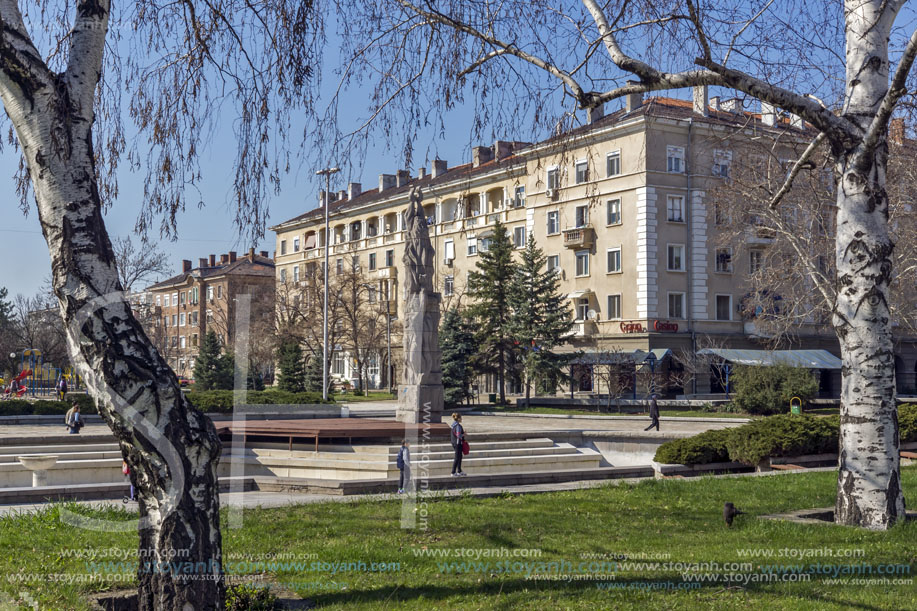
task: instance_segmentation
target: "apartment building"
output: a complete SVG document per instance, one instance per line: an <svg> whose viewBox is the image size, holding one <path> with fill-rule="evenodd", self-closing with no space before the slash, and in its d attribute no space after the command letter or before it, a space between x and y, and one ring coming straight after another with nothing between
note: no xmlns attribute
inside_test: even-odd
<svg viewBox="0 0 917 611"><path fill-rule="evenodd" d="M739 100L708 99L706 88L696 88L693 101L629 95L623 108L604 116L602 108L589 112L589 124L534 144L499 141L488 147L474 147L472 162L453 167L438 159L412 177L408 171L380 175L377 188L366 190L358 182L330 195L330 273L353 261L365 266L380 284L380 293L398 301L397 281L404 243L402 214L413 186L421 187L436 257L435 283L446 307L464 298L468 276L481 252L487 249L496 219L506 225L516 247L522 249L530 233L548 257L548 267L557 269L575 321L574 332L562 350L650 352L660 357L660 372L679 366L670 355L700 350L699 338L715 337L729 348L762 349L763 340L751 319L743 318L739 304L748 290L748 273L760 265L761 249L746 249L740 261L730 250L716 246L713 191L729 175L735 143L770 131L794 142L808 142L811 136L797 117L781 117L766 107L755 113L744 110ZM301 282L322 265L325 244L324 209L320 207L270 228L277 233L277 282ZM838 345L830 326L815 323L798 333L793 348L824 349L838 355ZM591 390L588 364L573 377L574 390ZM346 355L338 354L336 374L347 378ZM713 380L698 379L699 386L685 391L706 392ZM826 385L838 384L839 373L824 379ZM766 249L767 237L751 240Z"/></svg>
<svg viewBox="0 0 917 611"><path fill-rule="evenodd" d="M198 266L193 268L191 260L183 260L181 273L147 288L145 292L148 313L142 321L153 342L179 377L192 378L202 338L211 329L224 345L232 346L235 336L235 306L238 296L243 293L251 295L249 329L257 333L266 331L274 310L275 280L274 262L265 250L257 254L251 248L245 256L238 257L236 252L200 258Z"/></svg>

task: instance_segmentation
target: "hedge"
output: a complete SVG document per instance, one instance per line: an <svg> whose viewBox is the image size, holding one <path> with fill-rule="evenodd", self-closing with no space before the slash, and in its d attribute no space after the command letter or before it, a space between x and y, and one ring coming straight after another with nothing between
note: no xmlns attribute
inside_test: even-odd
<svg viewBox="0 0 917 611"><path fill-rule="evenodd" d="M252 405L263 404L310 404L335 403L332 399L323 402L321 392L306 392L298 393L276 390L269 390L265 391L248 391L247 396L247 402ZM194 407L201 411L208 413L231 413L233 409L233 391L225 390L210 390L208 391L193 391L186 394L186 396Z"/></svg>
<svg viewBox="0 0 917 611"><path fill-rule="evenodd" d="M78 403L83 414L97 414L94 400L86 394L68 393L63 401L40 399L33 401L22 399L13 399L0 402L0 416L37 415L65 415L74 402Z"/></svg>
<svg viewBox="0 0 917 611"><path fill-rule="evenodd" d="M756 415L770 415L790 412L790 400L794 397L799 397L804 404L817 394L819 384L812 372L804 368L782 364L765 367L736 366L730 379L735 391L732 397L732 404L741 411Z"/></svg>
<svg viewBox="0 0 917 611"><path fill-rule="evenodd" d="M707 431L693 437L666 442L657 449L654 460L661 463L688 464L706 464L731 460L754 466L769 457L791 456L811 454L836 453L838 448L839 416L819 417L804 415L778 415L759 419L736 428ZM899 405L899 437L901 443L917 442L917 404Z"/></svg>

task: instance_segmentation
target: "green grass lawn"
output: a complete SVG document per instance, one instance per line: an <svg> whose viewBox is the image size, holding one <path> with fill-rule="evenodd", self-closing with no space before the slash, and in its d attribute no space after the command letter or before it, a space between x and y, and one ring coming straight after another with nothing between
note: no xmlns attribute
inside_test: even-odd
<svg viewBox="0 0 917 611"><path fill-rule="evenodd" d="M334 394L333 396L336 402L362 402L371 401L392 400L397 398L394 394L381 391L369 391L368 396L355 396L349 393L341 394Z"/></svg>
<svg viewBox="0 0 917 611"><path fill-rule="evenodd" d="M617 412L613 406L611 412L600 412L593 410L574 409L547 407L516 408L511 407L492 406L488 408L482 408L482 411L492 411L504 413L556 414L569 415L604 416L610 415L639 416L645 416L647 412ZM696 417L733 418L747 418L754 417L748 414L740 413L707 412L702 410L692 410L681 408L672 408L660 407L660 416Z"/></svg>
<svg viewBox="0 0 917 611"><path fill-rule="evenodd" d="M225 561L277 559L303 561L301 567L232 567L291 588L324 609L445 609L787 609L917 609L917 589L912 585L829 584L830 575L810 575L811 581L761 581L771 565L792 565L804 574L820 565L871 566L902 563L909 572L914 570L917 523L912 521L886 532L871 532L828 524L806 525L758 519L760 514L833 505L836 475L830 471L776 476L646 481L578 491L481 499L428 500L426 529L400 529L401 505L398 501L318 504L246 511L242 529L223 529ZM82 596L89 591L130 586L131 582L64 583L44 576L51 574L102 576L106 571L66 554L65 550L97 551L134 549L136 538L133 534L70 529L58 519L59 506L40 513L0 519L0 561L6 581L0 582L0 590L12 596L24 591L39 601L41 609L86 609ZM745 575L745 583L702 582L683 575L691 566L598 566L623 554L633 562L709 563L699 573ZM428 551L450 549L536 549L541 557L493 558L449 558L417 555L425 547ZM731 501L746 512L730 530L721 518L723 501ZM907 467L902 479L907 499L917 498L917 467ZM91 512L94 516L118 520L131 518L126 511ZM565 580L565 576L589 576L596 571L613 575L614 579ZM854 550L860 557L825 557L826 551ZM775 554L773 558L741 556L745 548ZM552 580L530 579L532 573L546 573ZM723 567L727 563L752 563L747 567ZM821 554L803 559L782 554ZM858 578L878 579L885 576L865 574ZM602 589L603 582L623 589ZM33 572L39 577L17 579ZM914 579L912 574L889 577Z"/></svg>

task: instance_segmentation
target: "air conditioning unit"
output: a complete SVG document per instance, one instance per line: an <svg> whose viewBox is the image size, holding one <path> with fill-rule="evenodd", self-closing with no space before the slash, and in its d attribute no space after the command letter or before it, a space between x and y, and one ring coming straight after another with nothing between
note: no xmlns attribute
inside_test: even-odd
<svg viewBox="0 0 917 611"><path fill-rule="evenodd" d="M546 192L546 196L549 198L554 198L557 193L557 189L547 189Z"/></svg>
<svg viewBox="0 0 917 611"><path fill-rule="evenodd" d="M445 257L444 260L444 264L447 266L451 267L453 264L454 259L451 257Z"/></svg>

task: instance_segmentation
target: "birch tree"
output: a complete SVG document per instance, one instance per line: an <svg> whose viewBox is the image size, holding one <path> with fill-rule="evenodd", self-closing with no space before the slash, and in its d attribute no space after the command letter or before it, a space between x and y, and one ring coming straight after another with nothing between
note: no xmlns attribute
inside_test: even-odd
<svg viewBox="0 0 917 611"><path fill-rule="evenodd" d="M816 135L811 149L824 142L830 149L837 182L834 255L838 290L830 316L840 343L844 368L836 510L836 522L884 530L904 516L904 501L901 489L888 287L893 268L886 185L888 124L896 107L914 91L910 76L917 49L917 34L895 28L905 0L848 0L838 3L805 3L775 0L714 2L641 0L605 4L592 0L558 5L547 0L509 0L498 3L443 2L432 4L394 0L363 8L363 14L389 26L398 44L382 45L363 61L387 66L374 107L376 114L397 114L389 105L399 91L430 108L447 108L472 91L479 107L494 99L509 102L491 118L480 112L478 124L501 120L504 129L532 119L544 125L552 104L568 116L627 95L704 86L726 88L801 117ZM350 27L358 31L363 24L355 19ZM794 166L807 164L805 152ZM430 53L441 61L429 64Z"/></svg>
<svg viewBox="0 0 917 611"><path fill-rule="evenodd" d="M223 609L217 466L221 446L211 422L184 399L175 376L132 315L123 294L112 244L104 225L102 208L116 203L118 162L125 160L146 177L137 228L175 235L176 218L201 175L198 156L221 122L232 124L238 144L232 189L238 226L257 234L264 228L267 196L289 163L289 116L309 114L315 82L312 76L323 22L310 3L277 0L267 3L227 0L126 3L114 14L110 0L16 2L5 0L0 5L0 97L21 157L19 189L24 209L34 204L51 257L53 288L65 326L70 355L116 437L137 484L141 556L138 572L140 609ZM188 572L169 572L156 569L175 559L187 562ZM123 114L132 120L134 139L122 123ZM226 122L226 109L237 111L236 121Z"/></svg>

